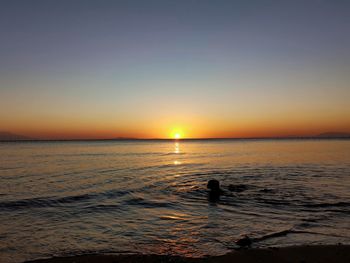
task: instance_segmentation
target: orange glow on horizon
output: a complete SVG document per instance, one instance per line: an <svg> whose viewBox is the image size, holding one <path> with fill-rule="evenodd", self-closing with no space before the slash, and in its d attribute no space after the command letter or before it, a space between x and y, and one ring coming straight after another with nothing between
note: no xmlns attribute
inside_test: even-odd
<svg viewBox="0 0 350 263"><path fill-rule="evenodd" d="M323 119L315 118L312 120L295 116L291 116L287 119L268 117L259 119L250 117L242 118L236 116L231 120L228 118L214 118L186 115L182 120L169 118L132 120L116 122L109 119L88 120L72 118L58 119L54 121L48 120L44 122L36 121L24 121L7 125L7 131L21 135L39 139L103 139L126 138L152 139L156 138L163 139L210 138L240 138L263 137L304 136L312 136L327 132L350 132L350 123L345 121L344 118Z"/></svg>

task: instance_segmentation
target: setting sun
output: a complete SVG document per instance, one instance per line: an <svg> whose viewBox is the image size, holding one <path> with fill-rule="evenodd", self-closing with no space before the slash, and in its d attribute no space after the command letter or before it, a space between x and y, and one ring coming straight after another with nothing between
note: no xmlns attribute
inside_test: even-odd
<svg viewBox="0 0 350 263"><path fill-rule="evenodd" d="M170 135L169 138L176 139L176 140L184 138L184 136L183 129L178 128L175 128L171 129L171 131L169 135Z"/></svg>

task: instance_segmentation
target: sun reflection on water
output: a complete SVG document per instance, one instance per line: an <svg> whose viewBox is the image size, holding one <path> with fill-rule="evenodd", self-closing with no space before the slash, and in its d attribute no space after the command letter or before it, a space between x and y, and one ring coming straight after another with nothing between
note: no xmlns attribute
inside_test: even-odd
<svg viewBox="0 0 350 263"><path fill-rule="evenodd" d="M180 153L180 146L178 142L175 142L175 146L174 153L176 154Z"/></svg>
<svg viewBox="0 0 350 263"><path fill-rule="evenodd" d="M180 154L180 146L179 142L175 142L174 147L174 154ZM181 163L182 162L178 160L174 160L174 165L180 165Z"/></svg>

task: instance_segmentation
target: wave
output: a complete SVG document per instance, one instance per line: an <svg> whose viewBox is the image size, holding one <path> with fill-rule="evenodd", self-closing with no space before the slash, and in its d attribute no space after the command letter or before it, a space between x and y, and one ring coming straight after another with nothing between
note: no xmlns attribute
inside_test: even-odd
<svg viewBox="0 0 350 263"><path fill-rule="evenodd" d="M141 198L135 197L137 198L133 198L126 201L123 203L126 205L142 206L144 208L148 208L165 207L163 208L173 207L174 205L168 202L164 202L151 200L147 200L143 198Z"/></svg>
<svg viewBox="0 0 350 263"><path fill-rule="evenodd" d="M267 234L259 237L250 238L247 234L242 238L238 239L236 242L237 245L241 247L250 246L252 243L264 241L268 239L276 238L286 236L290 234L306 234L317 235L330 236L335 237L346 238L346 236L323 233L310 231L287 229L288 230L284 230Z"/></svg>
<svg viewBox="0 0 350 263"><path fill-rule="evenodd" d="M32 208L57 207L64 206L75 203L83 202L87 201L91 199L103 198L113 198L120 197L129 193L129 191L124 191L110 190L101 193L85 194L71 196L61 197L47 197L37 198L25 199L13 201L8 201L0 202L0 210L12 210Z"/></svg>
<svg viewBox="0 0 350 263"><path fill-rule="evenodd" d="M304 207L313 208L324 208L341 207L350 207L350 203L348 202L337 202L335 203L327 203L311 204L305 204Z"/></svg>

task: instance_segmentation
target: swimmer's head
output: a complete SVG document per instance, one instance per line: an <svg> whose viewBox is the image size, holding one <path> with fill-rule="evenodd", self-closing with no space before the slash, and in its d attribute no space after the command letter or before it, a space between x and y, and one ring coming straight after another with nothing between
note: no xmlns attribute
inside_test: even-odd
<svg viewBox="0 0 350 263"><path fill-rule="evenodd" d="M211 190L212 191L219 191L217 192L221 191L219 181L214 179L210 180L209 180L207 184L207 188Z"/></svg>

